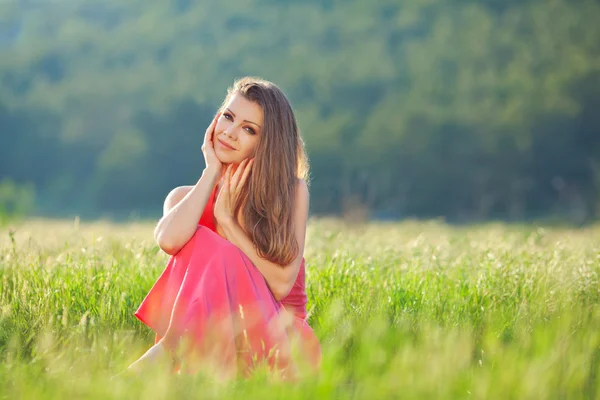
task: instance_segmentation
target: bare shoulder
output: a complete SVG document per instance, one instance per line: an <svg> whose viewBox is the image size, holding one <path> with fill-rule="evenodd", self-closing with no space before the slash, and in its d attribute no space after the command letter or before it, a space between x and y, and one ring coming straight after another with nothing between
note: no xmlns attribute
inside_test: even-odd
<svg viewBox="0 0 600 400"><path fill-rule="evenodd" d="M304 196L309 194L309 189L308 184L305 180L301 178L297 178L296 181L296 190L297 196Z"/></svg>
<svg viewBox="0 0 600 400"><path fill-rule="evenodd" d="M307 213L309 204L309 190L307 182L303 179L299 178L298 177L296 185L296 208L300 210L303 214Z"/></svg>
<svg viewBox="0 0 600 400"><path fill-rule="evenodd" d="M165 214L171 209L177 205L192 189L194 187L190 185L191 186L181 186L177 187L170 191L166 198L164 203L163 210Z"/></svg>

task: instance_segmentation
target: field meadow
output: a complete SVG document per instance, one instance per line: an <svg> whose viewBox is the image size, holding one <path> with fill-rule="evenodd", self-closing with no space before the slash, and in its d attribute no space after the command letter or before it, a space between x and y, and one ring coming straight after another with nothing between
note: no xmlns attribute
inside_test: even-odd
<svg viewBox="0 0 600 400"><path fill-rule="evenodd" d="M359 399L397 398L518 399L600 399L600 225L578 229L494 223L456 227L438 221L354 224L332 219L310 219L306 252L310 321L323 346L323 362L319 373L292 383L282 383L259 371L252 379L223 382L202 374L194 376L173 375L154 369L140 376L118 375L151 345L154 334L132 315L168 260L152 240L153 222L126 223L32 220L0 227L0 399L106 399L119 398L180 399L194 398L287 399L322 398Z"/></svg>

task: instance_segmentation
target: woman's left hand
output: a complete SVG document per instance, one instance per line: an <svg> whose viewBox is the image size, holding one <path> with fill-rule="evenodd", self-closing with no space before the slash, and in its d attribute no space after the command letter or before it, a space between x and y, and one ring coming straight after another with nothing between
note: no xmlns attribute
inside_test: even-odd
<svg viewBox="0 0 600 400"><path fill-rule="evenodd" d="M254 159L244 159L238 166L236 172L232 175L233 164L230 164L225 171L224 181L215 203L214 212L215 217L220 225L234 222L235 219L233 207L245 184L252 167Z"/></svg>

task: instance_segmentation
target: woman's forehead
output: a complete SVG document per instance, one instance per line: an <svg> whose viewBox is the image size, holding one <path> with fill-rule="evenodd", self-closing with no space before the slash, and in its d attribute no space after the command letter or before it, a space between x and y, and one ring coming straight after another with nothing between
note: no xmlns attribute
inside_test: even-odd
<svg viewBox="0 0 600 400"><path fill-rule="evenodd" d="M263 118L263 111L260 105L247 99L242 95L236 92L229 100L225 107L235 114L236 119L240 119L255 123L262 126Z"/></svg>

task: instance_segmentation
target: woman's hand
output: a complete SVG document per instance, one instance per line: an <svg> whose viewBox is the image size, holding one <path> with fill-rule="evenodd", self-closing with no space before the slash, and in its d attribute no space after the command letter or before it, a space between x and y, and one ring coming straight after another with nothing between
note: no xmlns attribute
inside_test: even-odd
<svg viewBox="0 0 600 400"><path fill-rule="evenodd" d="M217 199L215 203L214 212L215 217L220 225L231 223L236 221L233 208L236 201L244 187L253 164L254 159L244 159L238 166L236 172L232 175L233 164L229 165L226 170L223 184L219 192Z"/></svg>
<svg viewBox="0 0 600 400"><path fill-rule="evenodd" d="M211 170L220 176L223 168L223 164L221 162L217 157L215 152L213 139L214 137L214 131L217 121L220 116L220 113L217 114L207 129L205 133L202 149L205 161L206 169Z"/></svg>

